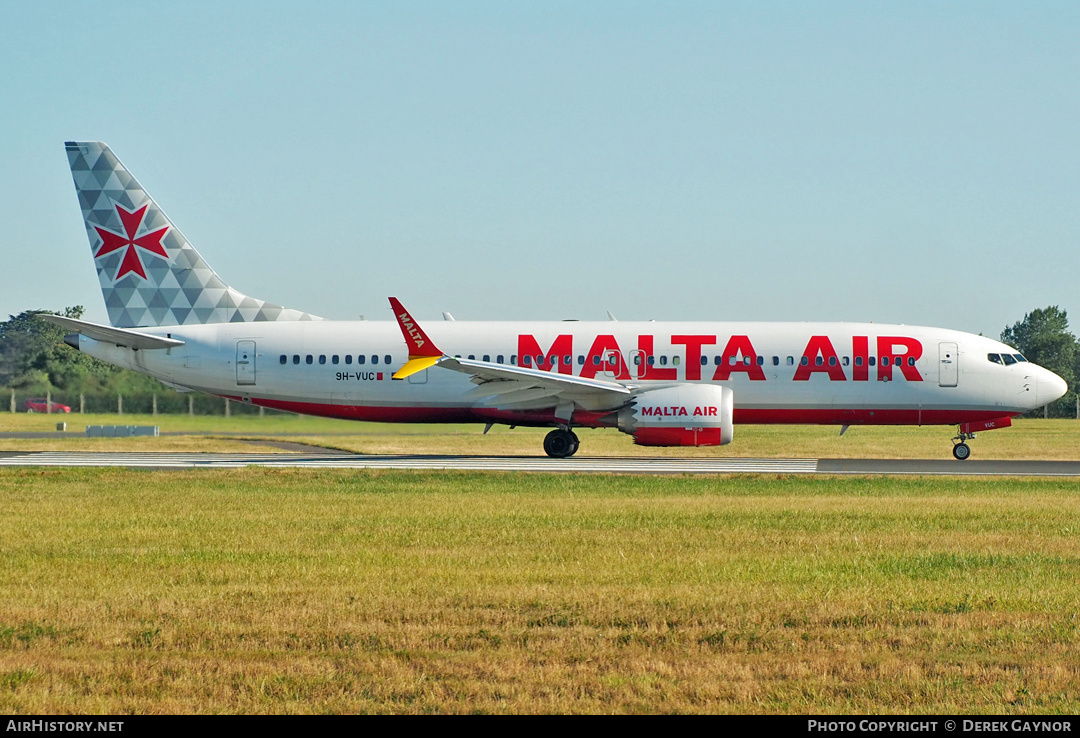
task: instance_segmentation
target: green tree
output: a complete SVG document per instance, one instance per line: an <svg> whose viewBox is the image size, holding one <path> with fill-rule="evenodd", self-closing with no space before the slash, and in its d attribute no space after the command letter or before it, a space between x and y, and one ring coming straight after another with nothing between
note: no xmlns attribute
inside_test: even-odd
<svg viewBox="0 0 1080 738"><path fill-rule="evenodd" d="M1067 313L1056 305L1026 313L1023 320L1005 328L1001 335L1001 341L1018 349L1026 358L1058 374L1068 383L1071 392L1051 407L1052 413L1056 415L1067 415L1075 400L1076 380L1080 372L1080 345L1074 335L1069 331Z"/></svg>
<svg viewBox="0 0 1080 738"><path fill-rule="evenodd" d="M41 393L57 390L73 392L93 392L107 390L117 383L126 384L131 381L124 375L133 374L81 353L63 343L65 330L37 317L41 314L50 314L54 311L31 310L10 317L8 321L0 322L0 385ZM67 307L57 314L78 319L83 313L83 306ZM139 377L148 381L146 387L161 388L154 379Z"/></svg>

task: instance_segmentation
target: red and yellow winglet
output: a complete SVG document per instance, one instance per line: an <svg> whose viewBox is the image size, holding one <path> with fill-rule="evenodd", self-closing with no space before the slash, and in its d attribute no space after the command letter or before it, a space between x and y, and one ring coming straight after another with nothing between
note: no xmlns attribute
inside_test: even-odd
<svg viewBox="0 0 1080 738"><path fill-rule="evenodd" d="M442 351L438 349L397 298L391 296L389 300L395 316L409 349L409 361L393 375L393 379L402 379L435 365L444 355Z"/></svg>

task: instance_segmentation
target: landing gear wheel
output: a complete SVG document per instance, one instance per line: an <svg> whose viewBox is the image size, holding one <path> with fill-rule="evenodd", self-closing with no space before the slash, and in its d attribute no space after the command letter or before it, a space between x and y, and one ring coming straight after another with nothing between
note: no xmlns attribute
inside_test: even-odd
<svg viewBox="0 0 1080 738"><path fill-rule="evenodd" d="M962 461L967 459L970 457L971 451L970 447L965 443L961 442L954 445L953 454L956 459Z"/></svg>
<svg viewBox="0 0 1080 738"><path fill-rule="evenodd" d="M571 431L559 428L551 431L544 439L544 449L548 456L555 458L564 458L572 456L579 449L579 438Z"/></svg>

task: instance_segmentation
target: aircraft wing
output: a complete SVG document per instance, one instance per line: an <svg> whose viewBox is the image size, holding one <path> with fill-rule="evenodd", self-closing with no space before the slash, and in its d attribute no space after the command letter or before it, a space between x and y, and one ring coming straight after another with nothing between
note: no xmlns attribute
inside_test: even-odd
<svg viewBox="0 0 1080 738"><path fill-rule="evenodd" d="M500 410L537 410L555 407L557 416L569 420L576 406L592 409L614 410L623 405L633 392L630 388L616 382L586 378L515 366L443 356L432 365L471 375L476 387L465 394L465 398L477 400L480 404Z"/></svg>
<svg viewBox="0 0 1080 738"><path fill-rule="evenodd" d="M57 325L67 330L81 334L97 341L134 349L166 349L185 345L181 340L156 336L129 329L107 326L51 314L38 314L40 318Z"/></svg>
<svg viewBox="0 0 1080 738"><path fill-rule="evenodd" d="M445 354L436 346L396 298L389 298L410 352L408 363L394 374L394 379L402 379L430 367L440 367L470 375L477 387L467 393L466 398L481 401L485 405L502 410L528 410L555 407L557 417L569 418L576 404L593 408L615 409L623 405L633 392L631 388L618 382L570 375L530 368L453 357Z"/></svg>

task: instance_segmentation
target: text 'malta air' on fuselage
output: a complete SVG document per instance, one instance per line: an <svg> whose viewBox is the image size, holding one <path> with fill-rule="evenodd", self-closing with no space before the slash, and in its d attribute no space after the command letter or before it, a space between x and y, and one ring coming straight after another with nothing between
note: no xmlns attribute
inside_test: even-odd
<svg viewBox="0 0 1080 738"><path fill-rule="evenodd" d="M484 322L451 320L420 324L397 299L390 299L395 321L331 321L244 295L223 282L104 143L68 141L66 148L111 326L53 316L47 318L71 331L65 341L96 358L155 377L167 383L266 407L328 417L391 422L472 422L553 427L543 445L550 456L571 456L579 446L573 428L615 427L644 445L695 446L728 444L738 423L789 423L959 426L953 454L966 459L973 431L1009 426L1011 417L1054 401L1066 392L1064 380L995 340L947 329L866 323L618 322Z"/></svg>

